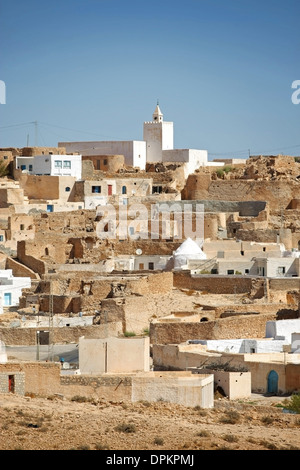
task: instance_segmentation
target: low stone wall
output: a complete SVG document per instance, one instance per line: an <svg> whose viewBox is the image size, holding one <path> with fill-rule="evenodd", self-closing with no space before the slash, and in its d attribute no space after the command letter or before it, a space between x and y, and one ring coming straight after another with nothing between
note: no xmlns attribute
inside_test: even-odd
<svg viewBox="0 0 300 470"><path fill-rule="evenodd" d="M67 375L61 377L60 393L69 398L77 396L100 398L112 401L131 400L132 388L132 376L128 375L99 376L79 375L75 376Z"/></svg>
<svg viewBox="0 0 300 470"><path fill-rule="evenodd" d="M214 294L231 294L235 292L237 294L246 293L250 293L252 288L252 281L251 277L239 276L226 276L212 275L214 276L206 275L192 276L189 271L175 272L173 274L173 286L179 289L186 289L202 291Z"/></svg>
<svg viewBox="0 0 300 470"><path fill-rule="evenodd" d="M200 322L198 323L192 322L162 323L156 322L150 324L150 344L178 344L193 339L203 339L207 340L212 339L250 338L261 338L265 337L266 322L272 320L276 320L276 314L262 314L258 315L249 315L219 319L215 321Z"/></svg>

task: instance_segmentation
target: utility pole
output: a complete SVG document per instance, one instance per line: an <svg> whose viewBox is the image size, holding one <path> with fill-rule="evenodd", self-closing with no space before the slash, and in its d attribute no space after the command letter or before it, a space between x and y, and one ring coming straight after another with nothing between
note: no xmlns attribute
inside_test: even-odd
<svg viewBox="0 0 300 470"><path fill-rule="evenodd" d="M50 282L49 302L49 335L48 354L48 359L49 361L53 361L53 339L54 341L53 334L53 298L52 283L52 279L51 276L49 280Z"/></svg>

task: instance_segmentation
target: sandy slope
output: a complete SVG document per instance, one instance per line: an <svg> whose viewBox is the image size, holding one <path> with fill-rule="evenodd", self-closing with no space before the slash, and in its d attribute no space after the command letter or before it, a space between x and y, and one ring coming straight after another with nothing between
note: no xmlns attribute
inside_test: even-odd
<svg viewBox="0 0 300 470"><path fill-rule="evenodd" d="M285 414L278 406L278 401L283 401L277 397L265 399L256 396L247 401L237 401L231 402L226 399L216 399L214 409L188 408L163 402L151 403L109 402L103 401L82 403L58 397L39 398L31 397L20 397L10 394L0 395L0 450L124 450L224 450L228 449L241 450L263 450L270 449L291 450L300 449L300 415Z"/></svg>

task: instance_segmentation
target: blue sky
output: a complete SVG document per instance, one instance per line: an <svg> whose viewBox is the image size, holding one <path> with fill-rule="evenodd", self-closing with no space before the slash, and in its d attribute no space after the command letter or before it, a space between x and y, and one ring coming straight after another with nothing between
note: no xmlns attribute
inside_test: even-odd
<svg viewBox="0 0 300 470"><path fill-rule="evenodd" d="M35 145L56 146L58 141L87 140L143 140L143 122L151 119L158 98L165 120L174 122L174 148L208 149L210 159L225 157L247 157L249 153L300 155L300 106L292 103L292 82L300 79L300 0L162 0L158 1L132 0L0 0L0 79L6 83L6 105L0 105L0 147Z"/></svg>

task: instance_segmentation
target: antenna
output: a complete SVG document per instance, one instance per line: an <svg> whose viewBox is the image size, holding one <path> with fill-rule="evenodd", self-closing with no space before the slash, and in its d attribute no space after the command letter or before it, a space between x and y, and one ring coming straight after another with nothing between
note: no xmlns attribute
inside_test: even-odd
<svg viewBox="0 0 300 470"><path fill-rule="evenodd" d="M38 144L38 122L36 121L34 121L35 129L35 145L37 148Z"/></svg>

